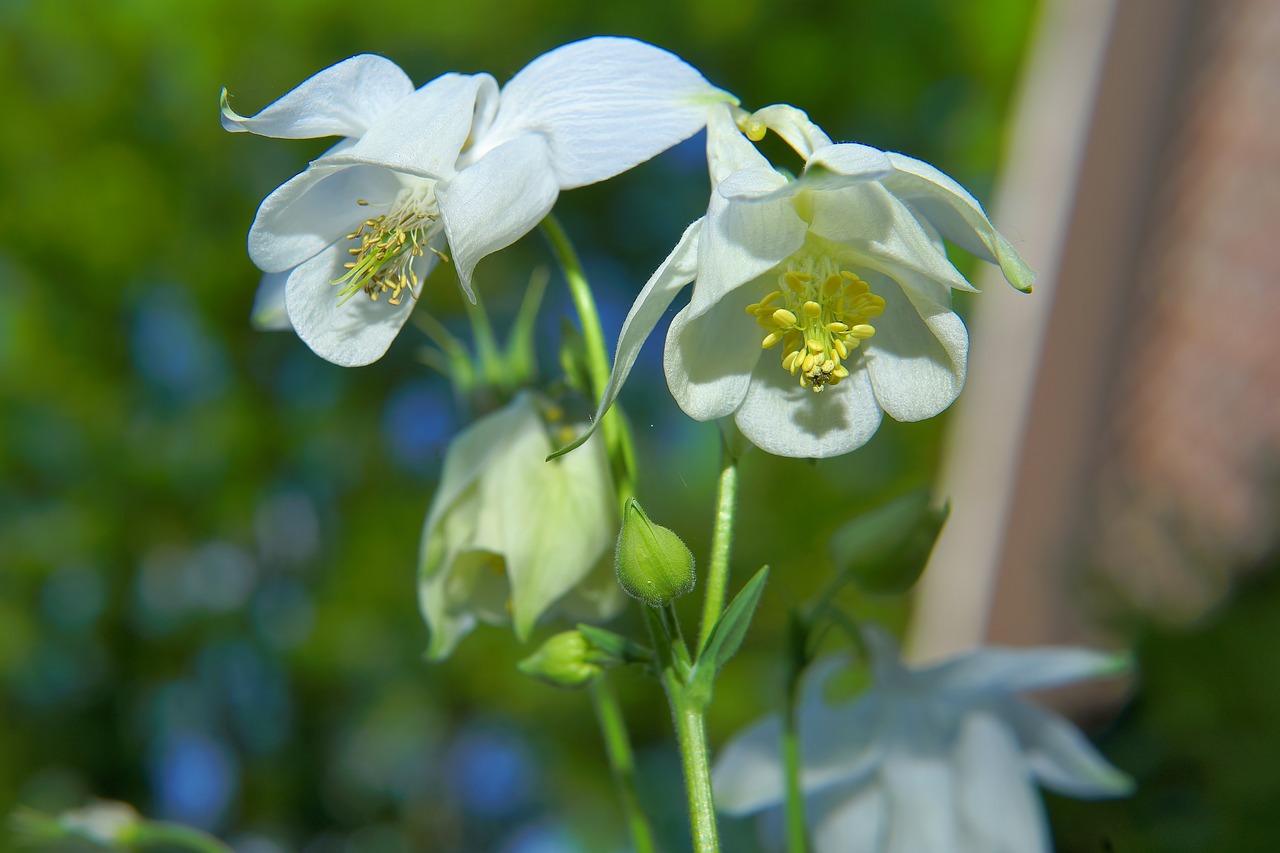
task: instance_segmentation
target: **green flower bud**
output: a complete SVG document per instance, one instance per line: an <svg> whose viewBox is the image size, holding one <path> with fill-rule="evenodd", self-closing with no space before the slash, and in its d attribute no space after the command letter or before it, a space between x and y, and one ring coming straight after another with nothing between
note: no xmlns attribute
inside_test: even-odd
<svg viewBox="0 0 1280 853"><path fill-rule="evenodd" d="M650 606L659 607L692 590L695 583L695 565L693 556L689 549L673 531L651 522L636 500L632 498L627 503L615 555L615 565L619 583L628 594Z"/></svg>
<svg viewBox="0 0 1280 853"><path fill-rule="evenodd" d="M552 636L533 654L519 663L517 667L522 673L555 686L570 689L584 686L603 671L602 666L593 659L599 656L584 636L578 630L570 630Z"/></svg>

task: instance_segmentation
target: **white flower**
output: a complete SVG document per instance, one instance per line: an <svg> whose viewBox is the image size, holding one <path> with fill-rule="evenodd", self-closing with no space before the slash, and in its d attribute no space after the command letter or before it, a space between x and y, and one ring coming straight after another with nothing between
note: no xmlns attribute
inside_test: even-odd
<svg viewBox="0 0 1280 853"><path fill-rule="evenodd" d="M623 383L646 337L678 292L696 278L690 303L673 319L666 339L665 366L669 388L683 410L698 421L733 416L743 435L768 452L792 457L829 457L857 449L875 433L884 411L899 421L917 421L937 415L955 399L963 386L968 342L964 325L951 308L950 289L974 290L947 259L941 237L1001 267L1011 284L1029 291L1035 275L993 226L976 200L948 177L923 162L861 145L835 144L797 109L780 104L743 120L752 137L762 137L766 126L782 135L807 161L802 176L792 181L769 165L740 132L728 107L718 107L709 125L708 154L714 189L706 216L694 223L638 296L620 334L614 372L600 412L608 408Z"/></svg>
<svg viewBox="0 0 1280 853"><path fill-rule="evenodd" d="M618 613L626 599L613 576L612 557L619 524L615 491L602 438L593 439L577 453L548 463L546 457L563 436L553 444L550 428L573 435L570 425L550 426L559 414L551 404L524 392L505 407L476 421L453 440L447 453L440 483L424 526L419 563L419 602L431 632L428 656L445 658L476 623L513 624L518 638L526 640L540 617L554 606L574 619L598 621Z"/></svg>
<svg viewBox="0 0 1280 853"><path fill-rule="evenodd" d="M535 59L500 90L491 75L445 74L416 90L403 71L387 59L372 55L355 56L319 73L251 118L231 112L223 92L222 122L226 129L282 138L340 136L345 138L263 201L249 235L249 256L265 272L254 313L258 325L293 328L316 353L333 362L354 367L381 357L407 318L425 277L447 251L469 296L473 271L480 259L520 239L551 210L560 191L601 181L627 170L695 133L705 124L709 106L732 97L712 87L694 68L660 48L630 39L601 37L568 44Z"/></svg>
<svg viewBox="0 0 1280 853"><path fill-rule="evenodd" d="M1116 673L1126 667L1127 657L1073 648L1010 649L986 647L922 670L907 669L898 659L893 641L880 630L864 631L871 659L873 686L854 702L830 706L823 696L828 680L846 663L840 659L819 664L807 680L799 715L803 789L815 853L1038 853L1051 849L1046 821L1035 787L1037 782L1064 795L1086 799L1122 796L1132 791L1131 779L1107 763L1070 723L1017 697L1019 693ZM725 813L741 815L779 806L785 798L779 750L781 725L775 716L753 726L726 745L712 773L717 805Z"/></svg>

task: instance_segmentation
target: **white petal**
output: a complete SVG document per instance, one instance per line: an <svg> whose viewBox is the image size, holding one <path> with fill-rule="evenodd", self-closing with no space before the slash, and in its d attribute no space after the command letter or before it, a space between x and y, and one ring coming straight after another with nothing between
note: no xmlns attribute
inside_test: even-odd
<svg viewBox="0 0 1280 853"><path fill-rule="evenodd" d="M361 199L375 203L390 202L400 190L401 182L395 175L384 169L365 166L322 166L313 166L284 184L268 196L260 206L248 237L249 254L255 265L266 272L283 272L298 266L358 227L368 214L357 202Z"/></svg>
<svg viewBox="0 0 1280 853"><path fill-rule="evenodd" d="M882 413L876 402L866 370L856 367L845 381L818 394L800 386L796 378L771 359L761 359L757 364L745 399L735 418L735 422L746 438L758 447L774 455L802 458L824 458L843 454L859 448L872 437L879 425Z"/></svg>
<svg viewBox="0 0 1280 853"><path fill-rule="evenodd" d="M927 291L931 284L969 291L975 290L937 248L911 211L876 182L865 182L854 186L808 194L813 206L812 233L849 249L863 264L888 275L905 288Z"/></svg>
<svg viewBox="0 0 1280 853"><path fill-rule="evenodd" d="M695 277L699 238L704 222L700 218L688 227L675 248L650 278L631 307L620 331L613 366L605 392L589 429L560 451L566 452L580 446L593 432L620 392L646 340L675 297Z"/></svg>
<svg viewBox="0 0 1280 853"><path fill-rule="evenodd" d="M851 789L841 786L811 799L806 803L807 819L810 824L814 853L882 853L887 849L889 829L889 803L883 788L877 784L865 784Z"/></svg>
<svg viewBox="0 0 1280 853"><path fill-rule="evenodd" d="M968 338L964 325L956 313L924 303L924 317L894 282L881 275L867 275L874 291L886 300L885 313L871 321L876 330L874 337L862 343L869 375L878 403L887 414L899 421L912 422L933 417L948 407L960 393L965 379Z"/></svg>
<svg viewBox="0 0 1280 853"><path fill-rule="evenodd" d="M243 117L230 110L223 91L222 124L230 132L250 132L260 135L281 138L308 138L334 135L357 137L380 116L414 90L411 80L396 64L380 56L365 54L352 57L318 73L252 117Z"/></svg>
<svg viewBox="0 0 1280 853"><path fill-rule="evenodd" d="M250 321L253 328L261 330L284 330L292 328L287 312L285 294L288 272L266 273L261 278L250 317Z"/></svg>
<svg viewBox="0 0 1280 853"><path fill-rule="evenodd" d="M838 655L816 662L806 673L800 701L798 728L800 733L802 760L802 786L807 795L835 785L842 787L866 781L880 764L887 744L878 729L879 704L875 692L865 693L856 701L833 705L828 703L824 694L829 681L851 665L846 656Z"/></svg>
<svg viewBox="0 0 1280 853"><path fill-rule="evenodd" d="M781 759L781 720L775 715L754 724L734 737L719 750L711 773L717 811L740 817L782 803L785 796L785 784Z"/></svg>
<svg viewBox="0 0 1280 853"><path fill-rule="evenodd" d="M921 676L929 681L930 689L959 697L978 697L990 695L1008 695L1060 686L1078 681L1118 674L1128 666L1128 656L1070 647L1050 647L1019 649L1002 647L984 647L921 672Z"/></svg>
<svg viewBox="0 0 1280 853"><path fill-rule="evenodd" d="M770 163L743 134L736 123L733 110L726 104L712 110L708 123L707 150L708 166L713 186L717 185L735 171L759 169L774 171Z"/></svg>
<svg viewBox="0 0 1280 853"><path fill-rule="evenodd" d="M1007 718L1011 721L1026 752L1029 767L1041 784L1063 795L1083 799L1093 799L1125 796L1133 792L1134 784L1130 777L1110 764L1075 726L1058 716L1021 701L1012 701L1005 704Z"/></svg>
<svg viewBox="0 0 1280 853"><path fill-rule="evenodd" d="M834 173L849 180L847 186L862 181L878 180L892 173L892 163L885 153L871 146L849 143L841 143L818 148L806 161L805 174L824 171Z"/></svg>
<svg viewBox="0 0 1280 853"><path fill-rule="evenodd" d="M884 847L885 853L979 853L979 851L965 851L961 845L957 818L955 780L945 755L915 754L903 748L885 761L880 774L889 799L890 821L888 844Z"/></svg>
<svg viewBox="0 0 1280 853"><path fill-rule="evenodd" d="M699 248L698 281L689 305L692 317L703 315L725 296L740 286L762 276L799 249L804 243L806 227L788 198L760 203L731 201L713 192Z"/></svg>
<svg viewBox="0 0 1280 853"><path fill-rule="evenodd" d="M407 294L399 306L390 305L384 294L376 302L360 291L344 302L338 286L332 283L346 273L343 265L349 257L343 244L335 244L290 272L286 288L286 300L290 321L301 339L316 353L327 360L342 366L361 366L375 361L383 355L407 319L416 300ZM414 262L420 278L425 279L434 260L434 255Z"/></svg>
<svg viewBox="0 0 1280 853"><path fill-rule="evenodd" d="M753 113L748 120L752 124L761 123L779 135L803 158L808 159L815 150L831 144L831 138L814 123L805 112L788 104L778 104L765 107Z"/></svg>
<svg viewBox="0 0 1280 853"><path fill-rule="evenodd" d="M430 82L404 99L372 125L354 145L320 159L319 163L359 163L387 168L413 175L438 179L452 176L463 146L471 133L478 98L492 99L497 83L487 74L466 75L446 74Z"/></svg>
<svg viewBox="0 0 1280 853"><path fill-rule="evenodd" d="M1007 239L994 228L977 200L951 178L927 163L892 152L889 157L895 169L894 173L883 180L884 185L894 194L909 204L912 210L930 221L944 236L972 254L999 265L1008 281L1019 290L1030 291L1036 275L1014 249Z"/></svg>
<svg viewBox="0 0 1280 853"><path fill-rule="evenodd" d="M558 187L548 162L548 151L545 140L533 134L517 138L496 149L449 181L437 185L437 197L460 283L468 296L473 298L471 280L476 264L487 255L510 245L533 229L552 208L558 195Z"/></svg>
<svg viewBox="0 0 1280 853"><path fill-rule="evenodd" d="M765 333L745 311L745 306L765 296L768 289L741 288L717 304L715 309L697 318L691 318L690 308L686 307L677 314L669 327L664 350L664 366L669 389L683 411L695 420L706 421L728 416L739 408L747 391L756 362L762 357L761 342ZM779 350L764 353L765 358L777 358Z"/></svg>
<svg viewBox="0 0 1280 853"><path fill-rule="evenodd" d="M961 723L954 749L955 780L961 831L965 849L977 853L1049 853L1048 829L1039 795L1034 789L1028 769L1012 732L995 716L985 711L968 714Z"/></svg>
<svg viewBox="0 0 1280 853"><path fill-rule="evenodd" d="M590 184L617 175L696 133L706 124L710 106L733 98L709 84L697 70L669 52L630 38L598 37L567 44L535 59L503 87L499 109L493 124L476 144L481 153L533 130L547 139L560 187L565 189Z"/></svg>
<svg viewBox="0 0 1280 853"><path fill-rule="evenodd" d="M492 468L482 477L482 512L494 515L502 530L504 554L511 585L512 618L518 639L525 641L544 612L588 575L597 563L614 548L618 528L613 489L603 439L597 435L576 452L552 461L545 461L553 446L540 422L505 440L510 444L501 466Z"/></svg>
<svg viewBox="0 0 1280 853"><path fill-rule="evenodd" d="M617 580L612 552L608 552L592 569L590 573L561 598L555 608L556 615L570 622L602 623L616 617L631 599L622 589Z"/></svg>
<svg viewBox="0 0 1280 853"><path fill-rule="evenodd" d="M718 186L718 193L728 199L759 202L787 198L819 191L823 192L857 186L878 179L891 172L889 160L883 152L867 146L848 144L828 146L819 150L807 164L805 170L797 180L788 181L771 168L744 169L729 175ZM807 201L799 200L794 204L805 205Z"/></svg>

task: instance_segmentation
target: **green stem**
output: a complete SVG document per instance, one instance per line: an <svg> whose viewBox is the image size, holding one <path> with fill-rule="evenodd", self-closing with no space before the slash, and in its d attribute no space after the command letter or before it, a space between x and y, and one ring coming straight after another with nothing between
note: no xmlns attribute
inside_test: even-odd
<svg viewBox="0 0 1280 853"><path fill-rule="evenodd" d="M599 400L603 398L611 372L611 365L593 295L577 254L568 236L554 215L550 214L541 221L541 227L555 254L562 270L579 319L593 394ZM620 507L635 493L633 455L629 437L620 420L616 407L612 407L604 416L600 425L614 468Z"/></svg>
<svg viewBox="0 0 1280 853"><path fill-rule="evenodd" d="M738 475L738 458L732 451L722 433L721 469L717 486L716 510L704 602L703 613L697 649L700 653L724 610L734 529Z"/></svg>
<svg viewBox="0 0 1280 853"><path fill-rule="evenodd" d="M800 781L801 760L797 727L797 684L790 684L788 688L781 744L784 766L785 788L785 808L787 847L788 853L807 853L807 843L804 799Z"/></svg>
<svg viewBox="0 0 1280 853"><path fill-rule="evenodd" d="M710 767L704 711L697 703L681 695L681 687L674 693L669 689L682 760L690 818L694 853L719 853L718 833L710 776Z"/></svg>
<svg viewBox="0 0 1280 853"><path fill-rule="evenodd" d="M623 715L616 696L604 676L592 680L591 693L598 720L605 742L606 751L623 809L627 819L635 853L654 853L655 847L652 830L639 802L634 786L635 770L634 759Z"/></svg>

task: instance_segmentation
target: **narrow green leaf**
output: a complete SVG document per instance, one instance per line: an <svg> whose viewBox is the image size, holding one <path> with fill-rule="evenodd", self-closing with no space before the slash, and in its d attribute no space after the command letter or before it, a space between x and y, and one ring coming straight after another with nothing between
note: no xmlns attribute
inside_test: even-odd
<svg viewBox="0 0 1280 853"><path fill-rule="evenodd" d="M698 655L698 677L713 680L721 667L736 653L744 638L763 592L770 568L765 565L747 582L731 602L709 635L705 645Z"/></svg>

